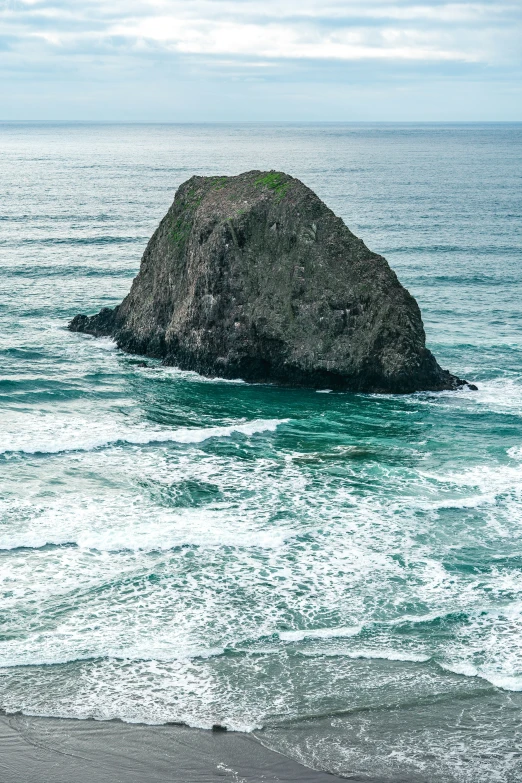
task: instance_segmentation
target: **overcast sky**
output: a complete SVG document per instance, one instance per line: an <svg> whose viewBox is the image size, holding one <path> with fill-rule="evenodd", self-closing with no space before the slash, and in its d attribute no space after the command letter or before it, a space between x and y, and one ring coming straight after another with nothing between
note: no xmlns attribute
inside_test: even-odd
<svg viewBox="0 0 522 783"><path fill-rule="evenodd" d="M33 0L0 0L0 119L155 121L373 121L522 120L522 0L448 3L438 0L323 0Z"/></svg>

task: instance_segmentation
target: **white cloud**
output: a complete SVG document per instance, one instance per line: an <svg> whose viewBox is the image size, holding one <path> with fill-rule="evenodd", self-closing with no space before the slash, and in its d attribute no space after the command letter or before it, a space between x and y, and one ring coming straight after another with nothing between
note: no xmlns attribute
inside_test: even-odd
<svg viewBox="0 0 522 783"><path fill-rule="evenodd" d="M274 59L317 59L350 60L374 59L423 60L477 60L476 54L453 49L443 49L438 44L437 37L420 31L382 28L316 26L300 22L287 25L271 22L267 24L224 21L210 21L206 19L189 19L173 16L158 16L116 25L109 29L108 33L136 40L159 42L181 52L204 55L243 55Z"/></svg>
<svg viewBox="0 0 522 783"><path fill-rule="evenodd" d="M245 57L269 60L319 60L348 61L367 60L484 62L493 63L516 55L515 33L520 31L520 13L514 5L490 2L426 3L391 2L386 0L328 0L324 5L318 0L264 0L128 0L114 0L108 5L97 0L60 4L51 0L22 0L9 3L0 15L3 20L4 33L17 40L19 46L35 35L55 48L65 47L72 52L76 44L83 53L90 42L96 49L116 38L123 38L129 52L153 47L188 55ZM512 18L516 24L507 25Z"/></svg>

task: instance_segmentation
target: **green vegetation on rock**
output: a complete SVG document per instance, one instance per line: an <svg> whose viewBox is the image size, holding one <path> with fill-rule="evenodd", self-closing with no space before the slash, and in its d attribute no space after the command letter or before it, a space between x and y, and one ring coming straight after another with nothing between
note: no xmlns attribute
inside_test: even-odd
<svg viewBox="0 0 522 783"><path fill-rule="evenodd" d="M283 198L291 185L291 181L288 176L280 172L272 171L257 179L255 183L256 187L260 187L265 186L274 191L279 200Z"/></svg>

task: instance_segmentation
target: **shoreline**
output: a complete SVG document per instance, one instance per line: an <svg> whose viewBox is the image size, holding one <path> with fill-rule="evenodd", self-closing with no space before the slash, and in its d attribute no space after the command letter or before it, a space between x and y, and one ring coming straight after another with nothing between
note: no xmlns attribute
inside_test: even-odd
<svg viewBox="0 0 522 783"><path fill-rule="evenodd" d="M18 714L0 714L0 778L3 783L94 783L203 783L228 780L238 783L293 783L332 783L341 778L326 772L318 772L264 746L252 735L238 732L204 730L181 725L154 725L125 723L119 720L103 721L29 716Z"/></svg>

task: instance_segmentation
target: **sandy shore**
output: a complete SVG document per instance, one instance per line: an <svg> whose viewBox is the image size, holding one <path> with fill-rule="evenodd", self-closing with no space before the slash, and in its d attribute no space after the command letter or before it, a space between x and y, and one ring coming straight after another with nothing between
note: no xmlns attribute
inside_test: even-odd
<svg viewBox="0 0 522 783"><path fill-rule="evenodd" d="M326 773L316 772L262 746L253 736L232 732L211 732L179 726L151 726L109 722L85 721L0 715L0 779L2 783L176 783L199 783L228 780L238 783L267 783L279 781L299 781L303 783L330 783L340 779Z"/></svg>

